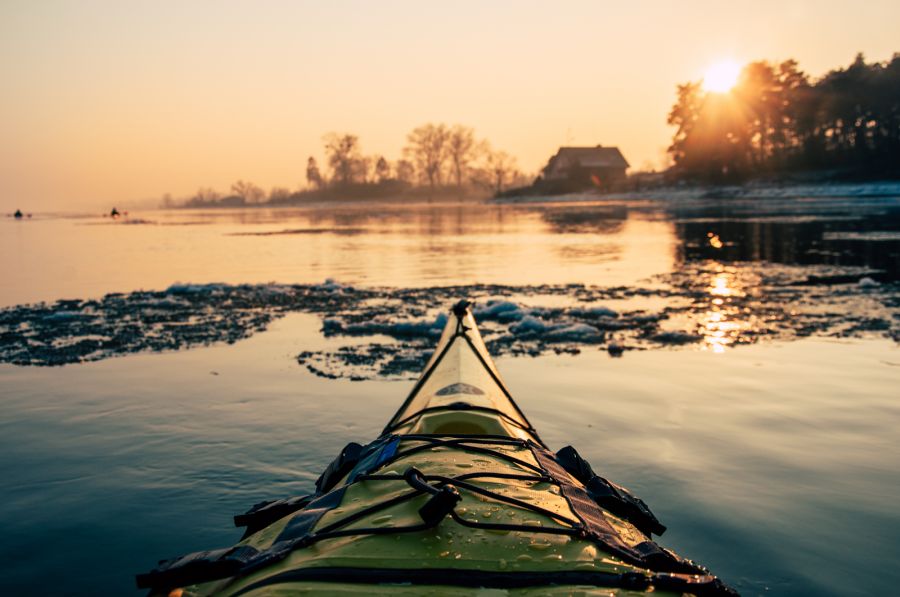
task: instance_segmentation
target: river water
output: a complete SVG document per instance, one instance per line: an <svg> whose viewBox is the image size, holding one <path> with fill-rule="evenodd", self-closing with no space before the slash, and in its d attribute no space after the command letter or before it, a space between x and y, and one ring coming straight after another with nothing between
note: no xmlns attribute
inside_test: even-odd
<svg viewBox="0 0 900 597"><path fill-rule="evenodd" d="M0 371L1 587L4 593L85 595L133 593L133 575L167 556L231 544L240 536L230 518L260 500L309 492L316 477L346 442L372 440L409 391L416 365L428 352L440 310L455 297L475 298L501 371L518 402L552 449L572 444L602 473L645 499L669 530L659 542L705 564L746 595L893 593L900 584L900 439L900 199L872 198L863 200L622 202L512 205L340 205L288 210L132 213L125 219L38 214L26 221L0 220Z"/></svg>

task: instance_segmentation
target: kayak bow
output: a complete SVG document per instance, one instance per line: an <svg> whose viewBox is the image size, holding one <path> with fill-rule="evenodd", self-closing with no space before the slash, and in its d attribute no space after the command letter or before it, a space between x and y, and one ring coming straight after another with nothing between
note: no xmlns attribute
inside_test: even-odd
<svg viewBox="0 0 900 597"><path fill-rule="evenodd" d="M317 480L315 494L262 502L234 520L247 529L241 542L230 548L196 553L161 562L159 568L137 577L138 586L163 595L285 595L297 593L462 594L478 588L499 589L518 595L616 594L627 595L649 592L667 594L734 595L734 591L700 566L660 546L650 537L665 530L643 501L594 472L571 446L551 453L512 398L486 349L467 302L455 305L435 351L408 397L377 439L368 445L348 444Z"/></svg>

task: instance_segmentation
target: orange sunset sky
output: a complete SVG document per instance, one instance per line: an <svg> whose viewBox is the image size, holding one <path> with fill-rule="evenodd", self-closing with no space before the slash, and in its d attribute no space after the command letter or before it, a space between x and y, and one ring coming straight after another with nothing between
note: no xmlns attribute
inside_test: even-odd
<svg viewBox="0 0 900 597"><path fill-rule="evenodd" d="M426 122L462 123L516 157L522 170L536 173L560 144L617 144L634 167L659 166L672 133L665 120L679 82L698 79L716 61L796 58L804 70L816 76L850 62L859 50L870 60L885 60L900 49L900 2L889 0L613 2L400 1L256 2L204 1L54 1L6 0L0 4L0 209L92 209L171 194L182 197L205 185L225 190L239 177L268 187L303 185L307 156L321 157L321 135L333 131L359 134L364 152L398 158L408 130Z"/></svg>

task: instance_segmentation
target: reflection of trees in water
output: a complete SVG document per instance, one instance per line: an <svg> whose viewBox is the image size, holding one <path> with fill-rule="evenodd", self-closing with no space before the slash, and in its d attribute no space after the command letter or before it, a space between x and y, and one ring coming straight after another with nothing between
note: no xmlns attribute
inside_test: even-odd
<svg viewBox="0 0 900 597"><path fill-rule="evenodd" d="M600 262L619 261L621 258L622 246L616 243L592 243L588 245L569 245L558 248L558 253L563 260L585 262L583 261Z"/></svg>
<svg viewBox="0 0 900 597"><path fill-rule="evenodd" d="M675 231L679 241L675 258L679 263L713 260L725 262L758 261L795 265L863 266L886 271L891 279L900 278L900 240L866 238L865 234L854 237L830 237L827 233L851 232L860 233L875 231L900 231L900 210L890 210L886 213L860 217L856 219L768 220L754 219L701 220L676 222Z"/></svg>
<svg viewBox="0 0 900 597"><path fill-rule="evenodd" d="M628 209L624 206L596 206L580 207L546 207L541 212L541 216L550 226L555 233L594 233L613 234L621 231L628 216Z"/></svg>
<svg viewBox="0 0 900 597"><path fill-rule="evenodd" d="M487 233L503 233L505 228L515 222L507 220L503 207L473 203L469 204L429 205L375 205L358 207L310 210L306 215L311 226L332 228L336 227L369 228L374 232L388 232L406 230L413 234L429 237L457 236Z"/></svg>

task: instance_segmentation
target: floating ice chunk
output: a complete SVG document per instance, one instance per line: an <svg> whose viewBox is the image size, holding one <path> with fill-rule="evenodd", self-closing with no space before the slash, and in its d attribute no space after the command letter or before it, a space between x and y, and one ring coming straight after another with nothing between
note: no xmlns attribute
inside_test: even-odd
<svg viewBox="0 0 900 597"><path fill-rule="evenodd" d="M608 343L607 350L608 354L613 357L621 357L625 350L625 347L621 344L614 342Z"/></svg>
<svg viewBox="0 0 900 597"><path fill-rule="evenodd" d="M191 284L176 282L166 289L166 293L171 294L196 294L215 291L224 289L227 286L223 283Z"/></svg>
<svg viewBox="0 0 900 597"><path fill-rule="evenodd" d="M327 278L324 283L312 286L311 289L316 290L330 292L342 292L348 290L352 290L352 286L339 283L332 278Z"/></svg>
<svg viewBox="0 0 900 597"><path fill-rule="evenodd" d="M447 322L448 318L447 314L441 313L433 320L419 320L392 322L376 321L344 325L338 320L333 318L324 319L322 331L324 335L350 335L355 336L384 335L400 339L421 338L431 338L439 336Z"/></svg>
<svg viewBox="0 0 900 597"><path fill-rule="evenodd" d="M92 316L79 311L58 311L49 313L42 316L43 321L70 321L92 317Z"/></svg>
<svg viewBox="0 0 900 597"><path fill-rule="evenodd" d="M442 332L448 321L448 315L444 312L440 312L437 316L432 324L431 329L440 332Z"/></svg>
<svg viewBox="0 0 900 597"><path fill-rule="evenodd" d="M292 286L284 284L270 283L259 287L260 294L272 295L276 296L281 295L287 295L294 294L297 290Z"/></svg>
<svg viewBox="0 0 900 597"><path fill-rule="evenodd" d="M545 322L535 317L529 315L524 317L517 323L513 325L509 328L511 333L515 335L534 334L541 334L553 328L552 326L548 326Z"/></svg>
<svg viewBox="0 0 900 597"><path fill-rule="evenodd" d="M592 306L594 307L579 308L575 308L570 311L571 314L578 317L589 318L598 318L602 317L609 318L618 318L619 313L607 307L599 306Z"/></svg>
<svg viewBox="0 0 900 597"><path fill-rule="evenodd" d="M493 320L506 323L504 322L518 321L525 317L525 313L520 306L513 302L504 300L489 300L486 305L476 307L473 314L477 320L482 321Z"/></svg>
<svg viewBox="0 0 900 597"><path fill-rule="evenodd" d="M656 342L664 344L681 345L698 342L702 340L703 336L684 332L670 331L655 334L649 338Z"/></svg>
<svg viewBox="0 0 900 597"><path fill-rule="evenodd" d="M447 315L442 313L434 320L425 320L404 322L400 322L386 325L384 333L391 336L398 337L427 337L438 336L441 332L447 321Z"/></svg>
<svg viewBox="0 0 900 597"><path fill-rule="evenodd" d="M334 318L327 318L323 320L322 333L326 336L330 336L340 334L344 331L344 327L340 321Z"/></svg>
<svg viewBox="0 0 900 597"><path fill-rule="evenodd" d="M567 325L549 330L546 336L548 340L565 341L594 342L598 342L604 340L604 334L596 328L587 324L580 323Z"/></svg>
<svg viewBox="0 0 900 597"><path fill-rule="evenodd" d="M870 277L862 277L858 282L858 286L861 288L872 288L880 286L879 282Z"/></svg>
<svg viewBox="0 0 900 597"><path fill-rule="evenodd" d="M142 303L137 303L136 306L143 307L172 308L182 308L190 304L188 301L171 296L166 296L153 300L147 300Z"/></svg>

